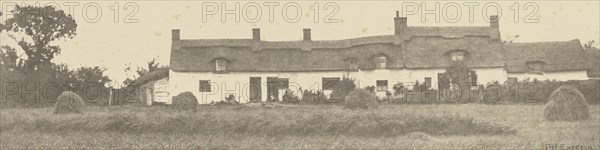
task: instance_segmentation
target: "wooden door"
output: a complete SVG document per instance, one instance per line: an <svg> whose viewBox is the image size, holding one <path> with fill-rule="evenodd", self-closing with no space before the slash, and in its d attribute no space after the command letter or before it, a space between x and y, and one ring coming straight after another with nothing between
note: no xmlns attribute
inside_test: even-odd
<svg viewBox="0 0 600 150"><path fill-rule="evenodd" d="M261 93L262 95L261 84L261 77L250 77L250 81L249 96L250 96L249 99L251 103L256 103L261 102L262 98Z"/></svg>

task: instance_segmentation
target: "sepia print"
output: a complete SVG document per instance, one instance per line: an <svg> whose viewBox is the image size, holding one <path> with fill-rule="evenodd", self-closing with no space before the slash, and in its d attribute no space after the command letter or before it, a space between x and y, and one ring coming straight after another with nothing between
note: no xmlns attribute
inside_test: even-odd
<svg viewBox="0 0 600 150"><path fill-rule="evenodd" d="M514 149L585 150L600 149L600 1L272 1L61 1L3 1L0 10L0 149Z"/></svg>

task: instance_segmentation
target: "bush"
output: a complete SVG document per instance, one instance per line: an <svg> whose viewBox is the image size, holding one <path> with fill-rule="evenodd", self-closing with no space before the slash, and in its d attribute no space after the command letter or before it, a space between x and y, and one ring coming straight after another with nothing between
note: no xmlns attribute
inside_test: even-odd
<svg viewBox="0 0 600 150"><path fill-rule="evenodd" d="M345 100L345 108L354 109L372 109L377 108L378 104L375 95L374 95L363 89L356 89L349 93Z"/></svg>
<svg viewBox="0 0 600 150"><path fill-rule="evenodd" d="M316 101L316 94L310 91L306 90L304 90L302 94L301 102L304 103L315 103Z"/></svg>
<svg viewBox="0 0 600 150"><path fill-rule="evenodd" d="M65 91L58 97L55 108L54 114L62 114L77 113L81 113L83 112L83 108L85 105L85 103L81 97L75 93L70 91Z"/></svg>
<svg viewBox="0 0 600 150"><path fill-rule="evenodd" d="M306 90L304 90L303 94L302 92L302 97L300 101L301 103L312 104L324 103L328 102L328 98L327 97L323 92L319 91L314 92Z"/></svg>
<svg viewBox="0 0 600 150"><path fill-rule="evenodd" d="M550 96L548 104L545 106L544 115L545 119L551 121L559 120L564 121L571 121L584 120L589 118L589 111L588 105L584 96L575 87L567 85L563 85L553 92Z"/></svg>
<svg viewBox="0 0 600 150"><path fill-rule="evenodd" d="M403 84L404 83L399 82L393 85L395 86L393 86L394 94L393 92L394 96L397 96L402 94L406 91L403 91L407 89L406 88Z"/></svg>
<svg viewBox="0 0 600 150"><path fill-rule="evenodd" d="M337 102L344 100L348 95L350 92L356 88L355 81L355 80L348 77L344 76L334 87L329 100L331 100Z"/></svg>
<svg viewBox="0 0 600 150"><path fill-rule="evenodd" d="M322 103L324 103L328 101L328 99L326 95L321 91L317 91L316 96L317 94L317 102Z"/></svg>
<svg viewBox="0 0 600 150"><path fill-rule="evenodd" d="M186 91L186 92L181 93L173 98L173 102L172 105L174 109L183 110L196 110L196 106L198 103L198 101L196 97L190 91Z"/></svg>
<svg viewBox="0 0 600 150"><path fill-rule="evenodd" d="M282 97L282 102L289 103L299 103L300 99L294 94L295 93L288 89L287 89Z"/></svg>
<svg viewBox="0 0 600 150"><path fill-rule="evenodd" d="M233 105L237 105L241 104L239 102L235 100L235 95L231 94L230 94L224 98L226 99L224 100L223 100L216 102L212 102L207 105L218 106L224 106Z"/></svg>
<svg viewBox="0 0 600 150"><path fill-rule="evenodd" d="M375 86L366 86L365 89L366 90L371 93L376 93L375 90Z"/></svg>

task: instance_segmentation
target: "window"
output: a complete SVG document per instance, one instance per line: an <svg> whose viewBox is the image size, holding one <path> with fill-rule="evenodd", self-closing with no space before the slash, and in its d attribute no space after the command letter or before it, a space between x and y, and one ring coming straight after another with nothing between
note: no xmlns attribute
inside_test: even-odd
<svg viewBox="0 0 600 150"><path fill-rule="evenodd" d="M377 91L387 91L388 87L388 83L387 80L378 80L376 81Z"/></svg>
<svg viewBox="0 0 600 150"><path fill-rule="evenodd" d="M217 59L216 61L215 59L216 71L220 72L227 71L228 61L225 59Z"/></svg>
<svg viewBox="0 0 600 150"><path fill-rule="evenodd" d="M465 56L464 57L464 52L460 51L456 51L456 52L451 53L451 57L452 61L463 61Z"/></svg>
<svg viewBox="0 0 600 150"><path fill-rule="evenodd" d="M386 68L386 64L387 60L385 56L377 56L379 57L375 57L376 68L379 69L384 69Z"/></svg>
<svg viewBox="0 0 600 150"><path fill-rule="evenodd" d="M199 91L202 92L211 92L211 88L210 81L208 80L200 80L199 83Z"/></svg>
<svg viewBox="0 0 600 150"><path fill-rule="evenodd" d="M340 80L340 78L338 77L335 77L331 78L322 78L322 90L333 90L335 86Z"/></svg>
<svg viewBox="0 0 600 150"><path fill-rule="evenodd" d="M425 82L426 85L425 85L428 89L432 87L432 78L430 77L426 77L424 78Z"/></svg>
<svg viewBox="0 0 600 150"><path fill-rule="evenodd" d="M355 58L351 58L347 60L348 65L348 69L351 70L358 70L358 62L357 64L358 60Z"/></svg>

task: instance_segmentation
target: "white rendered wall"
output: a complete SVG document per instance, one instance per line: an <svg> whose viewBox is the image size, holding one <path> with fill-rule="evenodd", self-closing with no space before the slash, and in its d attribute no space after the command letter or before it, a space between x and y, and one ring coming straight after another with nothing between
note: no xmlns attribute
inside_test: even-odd
<svg viewBox="0 0 600 150"><path fill-rule="evenodd" d="M539 74L527 73L509 73L508 72L507 77L515 77L519 80L526 79L524 78L529 78L530 80L537 79L542 81L545 80L556 80L560 81L575 80L586 80L590 79L587 75L587 71L571 71L569 72L552 72Z"/></svg>
<svg viewBox="0 0 600 150"><path fill-rule="evenodd" d="M266 101L267 97L267 77L289 78L289 87L296 95L301 96L299 88L303 90L310 90L314 91L321 90L322 86L322 78L333 77L337 77L341 78L345 75L356 80L356 85L361 88L369 86L375 86L377 80L388 80L388 91L393 92L392 86L401 81L406 87L411 88L415 81L424 82L424 77L431 77L433 89L437 88L437 77L438 73L443 73L446 69L401 69L399 70L380 70L358 71L351 72L343 71L335 71L295 72L232 72L225 74L216 74L212 72L178 72L170 71L169 84L169 92L171 96L175 96L180 93L187 91L194 93L201 104L215 102L223 100L226 96L231 94L235 95L237 100L243 103L248 102L249 96L249 85L250 77L261 77L261 95L262 101ZM506 74L503 68L490 68L488 69L474 69L478 75L478 81L482 84L493 81L505 82L506 78ZM211 92L199 92L199 80L210 80L213 87ZM385 91L376 93L381 97L385 96ZM332 91L323 91L327 96ZM279 93L280 99L283 94L283 89Z"/></svg>

